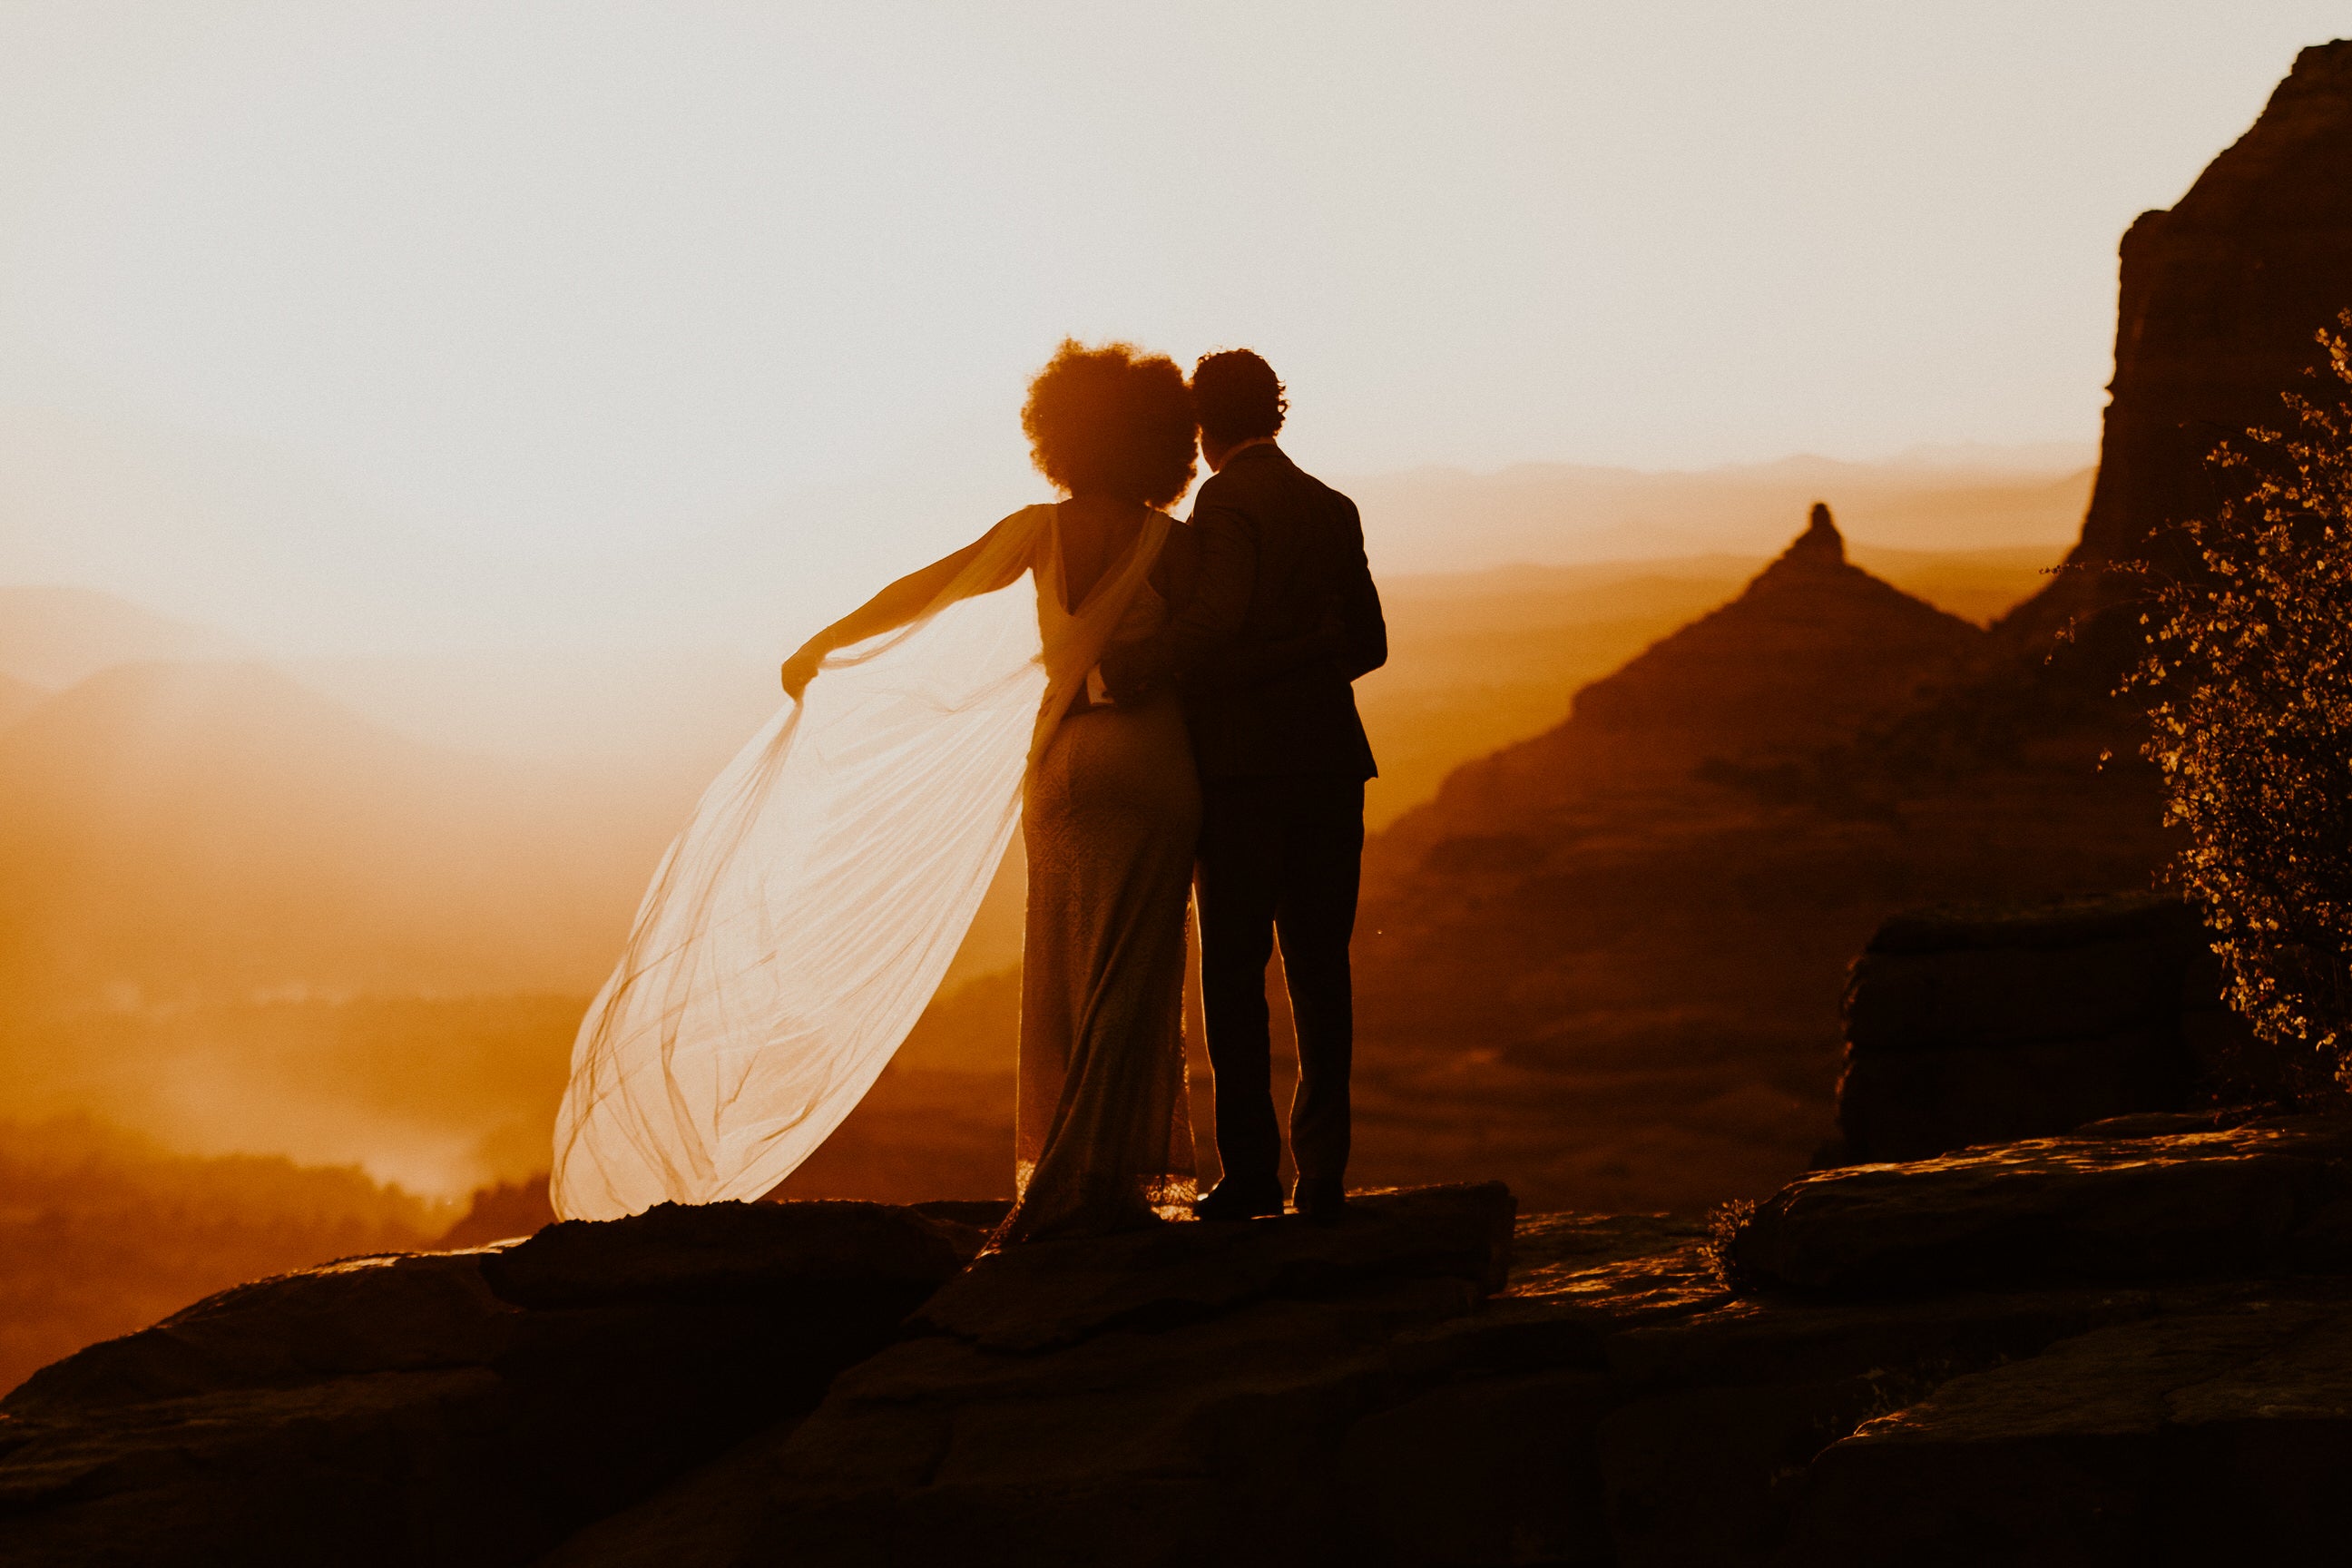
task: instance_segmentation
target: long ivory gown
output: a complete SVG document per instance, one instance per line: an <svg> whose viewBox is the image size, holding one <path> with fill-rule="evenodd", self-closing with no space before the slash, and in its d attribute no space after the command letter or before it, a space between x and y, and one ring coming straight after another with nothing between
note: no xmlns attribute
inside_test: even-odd
<svg viewBox="0 0 2352 1568"><path fill-rule="evenodd" d="M1187 909L1202 802L1181 702L1171 690L1130 708L1080 702L1066 714L1027 775L1022 823L1028 873L1016 1111L1016 1205L995 1237L1001 1243L1112 1231L1154 1223L1156 1211L1191 1202L1195 1182L1181 1031ZM1110 635L1110 646L1145 638L1166 625L1169 606L1147 579ZM1035 573L1043 634L1049 644L1067 613L1055 527L1055 557Z"/></svg>
<svg viewBox="0 0 2352 1568"><path fill-rule="evenodd" d="M1077 701L1113 637L1142 636L1167 614L1147 580L1175 523L1160 512L1075 609L1061 595L1059 509L1036 505L1003 519L960 576L905 628L831 655L802 699L787 702L711 784L655 875L618 963L583 1021L555 1129L552 1197L562 1217L609 1219L666 1203L759 1198L797 1168L866 1094L941 982L1026 805L1032 886L1018 1124L1023 1198L1003 1237L1070 1235L1147 1221L1151 1206L1186 1197L1192 1169L1180 1037L1184 915L1198 795L1184 730L1173 700L1108 712Z"/></svg>

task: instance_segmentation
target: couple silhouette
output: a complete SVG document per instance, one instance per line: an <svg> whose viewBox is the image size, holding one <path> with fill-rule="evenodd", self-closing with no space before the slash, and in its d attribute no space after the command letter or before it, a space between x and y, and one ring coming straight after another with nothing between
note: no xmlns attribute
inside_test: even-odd
<svg viewBox="0 0 2352 1568"><path fill-rule="evenodd" d="M1277 444L1288 401L1271 366L1246 349L1206 355L1188 381L1167 357L1067 341L1032 382L1022 416L1035 466L1065 499L1011 515L963 550L898 581L805 643L782 668L790 706L715 784L656 878L622 963L583 1024L557 1140L557 1206L581 1217L765 1191L848 1113L929 997L1016 821L1028 860L1016 1121L1016 1201L994 1244L1106 1234L1182 1213L1228 1222L1282 1213L1282 1129L1272 1098L1266 968L1278 942L1297 1037L1300 1078L1288 1116L1297 1212L1320 1224L1344 1215L1353 1029L1349 948L1357 901L1364 784L1376 772L1350 683L1386 660L1386 629L1354 503L1300 469ZM1221 1181L1197 1197L1181 1031L1188 903L1196 903ZM999 605L1024 575L1034 588L1034 622L1016 631ZM1212 470L1183 522L1167 513L1197 473L1195 453Z"/></svg>

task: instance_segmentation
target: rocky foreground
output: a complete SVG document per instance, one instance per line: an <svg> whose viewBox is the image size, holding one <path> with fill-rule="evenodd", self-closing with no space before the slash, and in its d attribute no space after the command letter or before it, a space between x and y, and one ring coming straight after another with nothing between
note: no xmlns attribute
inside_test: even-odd
<svg viewBox="0 0 2352 1568"><path fill-rule="evenodd" d="M2159 1116L2098 1124L2073 1135L1807 1176L1721 1234L1664 1216L1526 1216L1498 1184L1371 1194L1336 1229L1286 1219L1035 1247L968 1264L993 1207L814 1203L673 1208L466 1252L360 1258L242 1288L43 1370L0 1405L0 1559L13 1564L1399 1563L2207 1563L2340 1556L2352 1463L2352 1124Z"/></svg>

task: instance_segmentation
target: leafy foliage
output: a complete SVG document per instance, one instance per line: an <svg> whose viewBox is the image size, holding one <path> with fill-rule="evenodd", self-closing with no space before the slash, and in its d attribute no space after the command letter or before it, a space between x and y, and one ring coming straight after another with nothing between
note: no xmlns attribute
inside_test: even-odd
<svg viewBox="0 0 2352 1568"><path fill-rule="evenodd" d="M1702 1255L1717 1286L1733 1295L1748 1294L1758 1283L1738 1258L1736 1247L1740 1230L1757 1210L1753 1200L1733 1199L1718 1205L1706 1215L1707 1235L1702 1245Z"/></svg>
<svg viewBox="0 0 2352 1568"><path fill-rule="evenodd" d="M2330 1074L2352 1082L2352 310L2344 312L2340 331L2321 331L2330 399L2285 394L2290 429L2252 428L2212 455L2227 498L2210 519L2185 522L2188 570L2167 576L2143 566L2153 594L2141 618L2148 632L2145 654L2127 684L2154 697L2146 753L2163 773L2168 823L2187 831L2173 876L2206 909L2236 1008L2267 1042L2290 1056L2306 1089L2321 1087Z"/></svg>

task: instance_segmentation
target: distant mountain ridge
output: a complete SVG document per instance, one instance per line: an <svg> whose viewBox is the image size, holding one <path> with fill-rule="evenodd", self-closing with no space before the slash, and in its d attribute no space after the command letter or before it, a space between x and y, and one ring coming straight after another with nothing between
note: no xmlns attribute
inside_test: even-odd
<svg viewBox="0 0 2352 1568"><path fill-rule="evenodd" d="M189 622L224 626L272 652L362 659L387 648L577 647L585 632L615 647L794 644L878 585L833 576L826 534L875 533L904 541L903 568L946 551L1040 491L1011 443L977 468L896 472L776 496L730 515L680 519L657 539L623 552L499 549L492 533L452 533L379 512L345 493L302 454L239 437L36 408L0 406L0 582L89 584ZM1778 548L1790 514L1817 495L1830 497L1854 538L1887 547L1955 550L2071 542L2088 492L2080 456L2040 443L2028 447L1928 449L1877 463L1803 458L1681 472L1538 462L1484 475L1439 469L1345 474L1300 455L1363 503L1377 572L1387 574L1726 552L1760 557ZM224 657L148 648L137 657ZM87 668L36 681L61 686Z"/></svg>
<svg viewBox="0 0 2352 1568"><path fill-rule="evenodd" d="M0 673L0 730L4 730L39 705L49 694L46 689L10 674Z"/></svg>
<svg viewBox="0 0 2352 1568"><path fill-rule="evenodd" d="M1890 804L1782 787L1812 756L1911 708L1944 682L1964 679L1991 636L1853 566L1827 509L1815 510L1805 531L1737 596L1580 690L1563 724L1454 773L1437 795L1367 845L1364 907L1358 926L1360 1158L1367 1180L1410 1180L1477 1158L1541 1202L1595 1207L1695 1205L1781 1178L1831 1133L1843 970L1889 908L1953 897L2016 896L2126 885L2154 859L2156 828L2093 775L2059 793L2044 779L1990 791L1977 779Z"/></svg>
<svg viewBox="0 0 2352 1568"><path fill-rule="evenodd" d="M2061 550L2077 536L2095 478L2090 466L2015 470L1969 463L1844 463L1816 457L1695 472L1657 472L1561 464L1525 464L1486 475L1439 468L1337 479L1362 510L1374 568L1384 573L1462 571L1515 563L1554 564L1719 553L1768 556L1786 539L1787 520L1817 498L1832 498L1848 533L1878 547L1941 552L2042 546Z"/></svg>
<svg viewBox="0 0 2352 1568"><path fill-rule="evenodd" d="M0 736L0 968L16 1002L110 994L217 997L288 985L330 991L585 990L599 979L660 838L563 780L437 751L376 728L264 665L121 664L42 701Z"/></svg>
<svg viewBox="0 0 2352 1568"><path fill-rule="evenodd" d="M1895 587L1851 563L1828 506L1815 503L1806 530L1735 599L1690 624L1576 696L1569 729L1582 729L1587 746L1616 763L1638 757L1645 766L1686 766L1708 754L1807 752L1848 736L1856 723L1909 699L1919 680L1969 656L1982 637L1978 627ZM1803 691L1807 700L1794 706L1775 700L1790 691ZM1853 662L1857 647L1874 650L1868 663Z"/></svg>
<svg viewBox="0 0 2352 1568"><path fill-rule="evenodd" d="M22 1110L91 1109L191 1147L275 1148L315 1159L344 1139L376 1169L437 1184L476 1158L488 1174L525 1172L524 1093L500 1077L561 1068L561 1031L541 1017L524 1060L453 1075L435 1066L467 1041L510 1041L503 1010L515 992L586 995L601 980L651 868L709 773L774 703L772 671L740 656L391 659L280 666L143 659L149 649L203 656L235 645L95 595L37 590L63 658L16 622L21 662L49 671L107 666L60 691L26 688L24 710L0 733L0 1012L102 1006L0 1041ZM1736 593L1754 561L1719 557L1389 580L1395 659L1361 693L1384 763L1380 790L1408 790L1376 822L1430 791L1454 764L1549 727L1566 711L1569 692ZM423 993L451 1008L405 1058L451 1095L446 1129L407 1100L362 1094L339 1041L357 1019ZM941 1026L966 1030L1020 954L1018 874L993 891L930 1029L908 1058L919 1069ZM2005 602L2030 587L2034 561L1934 554L1901 557L1902 570L1943 574ZM872 1108L942 1127L920 1081ZM957 1047L1009 1059L1010 1013ZM258 1055L230 1047L247 1033L277 1042ZM467 1152L493 1122L499 1149Z"/></svg>
<svg viewBox="0 0 2352 1568"><path fill-rule="evenodd" d="M2216 442L2281 416L2280 393L2305 387L2318 332L2352 297L2352 41L2306 48L2259 118L2170 211L2142 216L2123 241L2113 385L2095 490L2067 573L1992 625L1973 653L1938 670L1894 671L1916 686L1911 700L1864 715L1846 697L1888 674L1866 638L1805 670L1775 661L1760 624L1740 616L1724 659L1651 659L1662 676L1757 664L1748 715L1717 702L1716 742L1810 730L1814 751L1708 757L1617 786L1580 748L1601 745L1607 699L1552 732L1464 771L1368 848L1366 911L1359 928L1360 1133L1366 1175L1395 1180L1478 1161L1542 1203L1602 1207L1681 1205L1767 1188L1803 1161L1808 1128L1826 1138L1845 966L1882 915L1935 901L2005 902L2144 888L2171 851L2153 777L2137 756L2146 721L2115 689L2141 643L2131 581L2104 569L2144 557L2180 564L2175 521L2211 513L2218 490L2204 459ZM1622 744L1671 736L1677 703L1717 700L1708 689L1664 679L1623 688ZM1843 703L1853 709L1843 738L1828 737L1811 717Z"/></svg>
<svg viewBox="0 0 2352 1568"><path fill-rule="evenodd" d="M112 666L136 662L236 660L255 658L253 651L226 635L170 617L109 593L73 585L0 585L0 674L49 690L60 689Z"/></svg>

